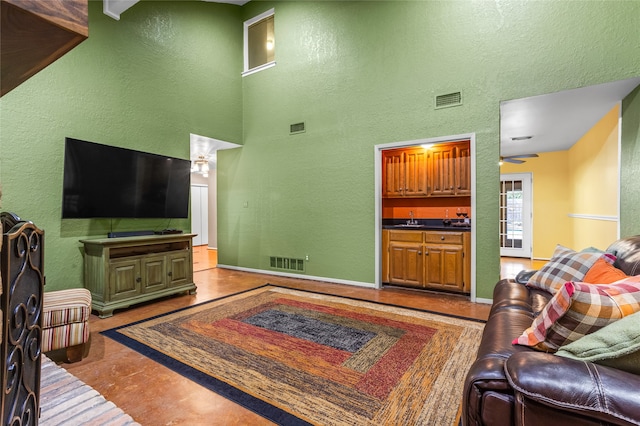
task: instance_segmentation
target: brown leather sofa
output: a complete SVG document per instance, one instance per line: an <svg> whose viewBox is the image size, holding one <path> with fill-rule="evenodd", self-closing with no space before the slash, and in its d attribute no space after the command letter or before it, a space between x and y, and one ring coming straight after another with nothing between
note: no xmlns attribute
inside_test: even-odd
<svg viewBox="0 0 640 426"><path fill-rule="evenodd" d="M513 345L512 341L531 325L534 316L544 308L552 294L524 286L533 271L523 271L514 279L499 280L494 290L492 307L483 335L476 359L469 371L465 381L461 422L463 426L524 425L540 426L593 425L640 425L640 376L631 373L589 362L579 361L537 351L524 346ZM640 236L617 240L606 250L617 256L616 266L629 275L640 275Z"/></svg>

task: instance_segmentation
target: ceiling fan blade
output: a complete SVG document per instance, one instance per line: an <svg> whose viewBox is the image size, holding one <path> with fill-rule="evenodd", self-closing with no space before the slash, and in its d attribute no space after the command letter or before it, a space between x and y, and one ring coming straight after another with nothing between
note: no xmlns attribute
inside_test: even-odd
<svg viewBox="0 0 640 426"><path fill-rule="evenodd" d="M534 158L539 157L538 154L532 153L534 154L529 154L515 155L503 157L504 158Z"/></svg>
<svg viewBox="0 0 640 426"><path fill-rule="evenodd" d="M515 158L509 157L504 157L502 160L505 162L507 162L515 164L521 164L525 162L524 160L520 160Z"/></svg>

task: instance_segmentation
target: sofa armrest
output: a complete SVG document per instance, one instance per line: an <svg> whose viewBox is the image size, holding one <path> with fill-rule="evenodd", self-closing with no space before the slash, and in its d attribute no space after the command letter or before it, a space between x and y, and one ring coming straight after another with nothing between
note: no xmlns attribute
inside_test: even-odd
<svg viewBox="0 0 640 426"><path fill-rule="evenodd" d="M529 280L537 271L538 270L532 270L526 269L519 272L514 279L517 282L521 284L526 284Z"/></svg>
<svg viewBox="0 0 640 426"><path fill-rule="evenodd" d="M523 418L529 414L538 416L541 407L550 411L563 413L580 418L591 419L593 423L630 424L640 424L640 376L620 370L588 362L574 360L540 352L520 352L512 355L505 364L506 377L516 393L517 399L521 406L516 409L516 416L523 417L517 420L517 424L530 424L534 422ZM527 411L527 399L538 408Z"/></svg>

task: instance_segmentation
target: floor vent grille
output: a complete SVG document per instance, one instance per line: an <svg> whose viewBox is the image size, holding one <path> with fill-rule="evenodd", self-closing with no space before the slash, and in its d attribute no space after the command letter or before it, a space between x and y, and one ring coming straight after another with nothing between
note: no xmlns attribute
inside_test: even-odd
<svg viewBox="0 0 640 426"><path fill-rule="evenodd" d="M440 95L436 96L435 101L435 107L436 109L449 107L458 106L462 105L462 101L461 92L448 93L450 94Z"/></svg>
<svg viewBox="0 0 640 426"><path fill-rule="evenodd" d="M304 259L300 259L285 257L274 256L270 256L270 267L273 269L285 270L287 271L304 272L305 270L305 264Z"/></svg>
<svg viewBox="0 0 640 426"><path fill-rule="evenodd" d="M300 123L291 124L290 127L290 134L296 134L305 132L305 124L304 122L300 122Z"/></svg>

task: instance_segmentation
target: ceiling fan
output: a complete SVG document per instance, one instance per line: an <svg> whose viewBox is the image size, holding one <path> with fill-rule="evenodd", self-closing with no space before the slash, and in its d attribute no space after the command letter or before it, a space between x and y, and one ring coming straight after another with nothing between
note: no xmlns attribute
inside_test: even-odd
<svg viewBox="0 0 640 426"><path fill-rule="evenodd" d="M509 156L501 156L500 159L501 162L507 162L515 164L521 164L525 162L522 158L533 158L538 157L538 154L532 154L513 155Z"/></svg>

